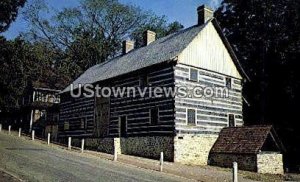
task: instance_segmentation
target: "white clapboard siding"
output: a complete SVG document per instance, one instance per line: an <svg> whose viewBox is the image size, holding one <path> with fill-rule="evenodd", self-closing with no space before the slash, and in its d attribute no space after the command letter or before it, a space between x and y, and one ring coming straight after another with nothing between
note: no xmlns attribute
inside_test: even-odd
<svg viewBox="0 0 300 182"><path fill-rule="evenodd" d="M235 65L231 57L222 40L214 27L212 23L209 23L199 34L187 47L178 57L179 63L182 63L193 66L198 67L227 75L237 78L241 79L242 78Z"/></svg>

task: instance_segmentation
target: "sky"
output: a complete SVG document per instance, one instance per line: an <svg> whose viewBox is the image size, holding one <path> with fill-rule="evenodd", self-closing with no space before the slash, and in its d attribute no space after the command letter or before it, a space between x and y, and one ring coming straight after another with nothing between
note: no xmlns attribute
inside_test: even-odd
<svg viewBox="0 0 300 182"><path fill-rule="evenodd" d="M186 28L196 24L197 20L197 10L196 12L197 7L203 4L209 5L210 7L215 8L219 5L220 0L119 0L121 3L137 5L138 6L145 10L151 10L156 14L161 16L164 15L166 16L169 22L177 21L184 25ZM2 34L8 39L12 39L18 36L22 32L26 31L27 27L28 27L26 22L23 18L20 12L17 20L11 24L10 28L6 32ZM44 0L49 6L59 10L66 7L74 7L79 4L79 0ZM28 0L29 3L32 0Z"/></svg>

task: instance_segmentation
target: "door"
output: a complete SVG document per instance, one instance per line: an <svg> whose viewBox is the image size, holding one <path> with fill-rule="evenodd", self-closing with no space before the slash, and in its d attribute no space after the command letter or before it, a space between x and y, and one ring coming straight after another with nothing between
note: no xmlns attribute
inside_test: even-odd
<svg viewBox="0 0 300 182"><path fill-rule="evenodd" d="M126 137L127 135L127 117L125 116L121 116L119 120L120 124L120 137Z"/></svg>
<svg viewBox="0 0 300 182"><path fill-rule="evenodd" d="M96 137L104 137L108 136L109 132L109 121L110 107L109 98L105 98L99 97L100 98L96 98L96 113L95 122L94 133Z"/></svg>

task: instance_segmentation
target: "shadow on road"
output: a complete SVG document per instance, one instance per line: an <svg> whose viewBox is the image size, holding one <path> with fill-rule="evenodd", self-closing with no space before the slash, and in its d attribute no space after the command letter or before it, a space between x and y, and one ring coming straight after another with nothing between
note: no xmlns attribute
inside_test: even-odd
<svg viewBox="0 0 300 182"><path fill-rule="evenodd" d="M30 148L6 148L6 150L18 150L31 151L46 151L44 149L40 149Z"/></svg>

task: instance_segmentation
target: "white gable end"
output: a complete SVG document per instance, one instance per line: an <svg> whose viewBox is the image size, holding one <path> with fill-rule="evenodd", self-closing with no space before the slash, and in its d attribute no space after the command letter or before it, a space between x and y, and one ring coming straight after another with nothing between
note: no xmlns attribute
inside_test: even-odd
<svg viewBox="0 0 300 182"><path fill-rule="evenodd" d="M210 22L199 34L182 52L178 57L178 62L181 63L213 71L227 75L237 78L242 79L242 78L235 65L228 51L219 35L216 30L213 24Z"/></svg>

